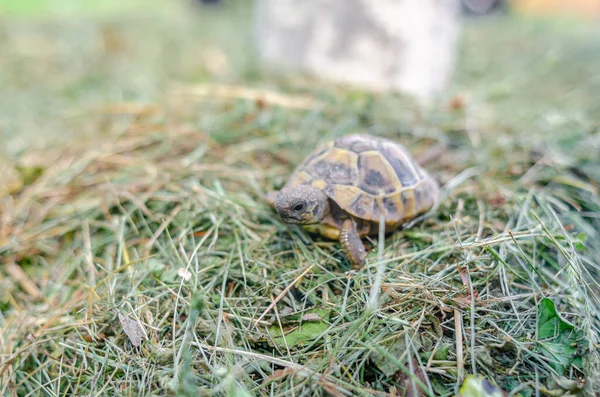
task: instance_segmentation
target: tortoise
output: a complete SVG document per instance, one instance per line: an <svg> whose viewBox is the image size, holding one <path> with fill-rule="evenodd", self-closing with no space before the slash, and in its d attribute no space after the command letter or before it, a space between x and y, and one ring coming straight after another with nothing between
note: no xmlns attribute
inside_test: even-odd
<svg viewBox="0 0 600 397"><path fill-rule="evenodd" d="M429 173L422 168L401 144L385 138L364 134L358 134L336 138L315 149L296 169L281 190L270 192L266 197L284 223L301 225L309 232L317 233L329 239L339 240L345 255L353 268L362 267L367 257L362 237L379 234L379 224L383 218L386 233L398 229L407 222L432 209L439 197L439 186Z"/></svg>

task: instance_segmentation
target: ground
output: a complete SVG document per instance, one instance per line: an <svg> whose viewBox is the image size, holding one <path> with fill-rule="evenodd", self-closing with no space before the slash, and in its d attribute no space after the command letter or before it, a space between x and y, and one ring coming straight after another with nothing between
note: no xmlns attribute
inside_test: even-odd
<svg viewBox="0 0 600 397"><path fill-rule="evenodd" d="M228 10L195 10L188 4L157 2L149 7L101 10L65 5L65 10L49 16L12 0L4 5L0 35L0 154L0 396L126 395L401 395L454 395L467 374L477 373L513 395L593 394L599 368L598 261L600 254L600 38L597 27L581 22L528 18L510 15L467 21L460 42L460 59L453 83L439 101L424 107L398 95L375 95L298 76L270 76L253 62L246 5L230 5ZM404 231L367 242L370 252L365 268L352 273L337 244L281 223L263 199L265 192L282 185L293 169L314 146L332 137L367 130L403 142L417 158L430 157L427 166L444 187L440 206Z"/></svg>

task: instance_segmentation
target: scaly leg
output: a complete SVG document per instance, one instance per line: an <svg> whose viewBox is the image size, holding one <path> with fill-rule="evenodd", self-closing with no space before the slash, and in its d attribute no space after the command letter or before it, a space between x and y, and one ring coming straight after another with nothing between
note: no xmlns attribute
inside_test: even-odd
<svg viewBox="0 0 600 397"><path fill-rule="evenodd" d="M353 220L347 218L342 225L339 240L342 246L343 251L353 268L359 268L363 266L367 255L365 249L364 245L356 229L356 226Z"/></svg>

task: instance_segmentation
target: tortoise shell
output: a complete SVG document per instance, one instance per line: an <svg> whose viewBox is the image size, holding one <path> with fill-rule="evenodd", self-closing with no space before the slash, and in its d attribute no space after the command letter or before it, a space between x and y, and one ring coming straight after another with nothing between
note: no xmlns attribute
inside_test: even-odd
<svg viewBox="0 0 600 397"><path fill-rule="evenodd" d="M351 135L335 139L314 150L296 169L285 187L308 184L319 189L345 212L359 219L378 223L383 215L387 226L395 227L431 209L437 199L438 193L438 185L427 172L418 165L414 159L402 145L388 139L366 135Z"/></svg>

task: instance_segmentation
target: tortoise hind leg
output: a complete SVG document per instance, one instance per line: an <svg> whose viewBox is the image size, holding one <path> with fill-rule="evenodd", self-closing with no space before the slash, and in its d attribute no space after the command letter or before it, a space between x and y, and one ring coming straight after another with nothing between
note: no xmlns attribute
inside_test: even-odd
<svg viewBox="0 0 600 397"><path fill-rule="evenodd" d="M342 225L340 232L339 240L342 246L343 251L353 268L359 268L363 266L367 255L366 254L365 248L359 234L356 229L356 225L353 220L347 218Z"/></svg>

